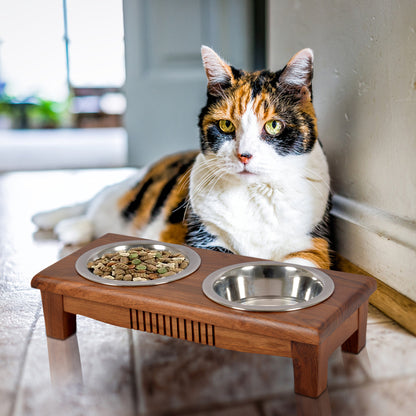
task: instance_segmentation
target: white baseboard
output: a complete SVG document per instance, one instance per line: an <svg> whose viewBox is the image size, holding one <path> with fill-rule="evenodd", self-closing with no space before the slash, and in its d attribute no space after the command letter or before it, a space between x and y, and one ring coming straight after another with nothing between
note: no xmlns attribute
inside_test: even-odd
<svg viewBox="0 0 416 416"><path fill-rule="evenodd" d="M416 302L416 223L398 217L339 195L333 195L333 208L331 213L335 219L335 236L337 252L341 255L409 298Z"/></svg>

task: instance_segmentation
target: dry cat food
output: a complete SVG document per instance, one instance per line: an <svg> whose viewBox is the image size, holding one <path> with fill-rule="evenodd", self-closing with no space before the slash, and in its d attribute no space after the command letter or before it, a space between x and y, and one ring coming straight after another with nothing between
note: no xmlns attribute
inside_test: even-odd
<svg viewBox="0 0 416 416"><path fill-rule="evenodd" d="M99 259L88 262L87 267L92 273L105 279L131 281L146 281L177 274L188 266L189 262L183 254L162 250L149 249L142 247L132 247L127 250L119 251L103 254Z"/></svg>

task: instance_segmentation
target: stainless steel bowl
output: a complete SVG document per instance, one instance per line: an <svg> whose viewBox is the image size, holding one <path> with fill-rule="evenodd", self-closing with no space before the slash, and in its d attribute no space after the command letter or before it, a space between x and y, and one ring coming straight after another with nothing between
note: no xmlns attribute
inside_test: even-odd
<svg viewBox="0 0 416 416"><path fill-rule="evenodd" d="M237 264L222 268L208 275L203 282L203 291L206 296L215 302L231 308L249 311L291 311L309 307L317 304L325 300L333 293L334 283L328 275L318 270L306 267L269 261L260 261Z"/></svg>
<svg viewBox="0 0 416 416"><path fill-rule="evenodd" d="M163 243L151 240L142 240L138 239L101 245L82 254L77 260L75 266L78 273L87 279L99 283L114 286L149 286L167 283L181 279L191 274L199 268L201 261L200 256L193 250L185 246L167 243ZM180 253L188 259L189 265L183 270L172 276L161 277L155 280L141 281L128 281L107 279L94 274L88 269L87 264L99 258L104 254L119 251L127 250L133 247L142 247L149 249L168 251L176 253Z"/></svg>

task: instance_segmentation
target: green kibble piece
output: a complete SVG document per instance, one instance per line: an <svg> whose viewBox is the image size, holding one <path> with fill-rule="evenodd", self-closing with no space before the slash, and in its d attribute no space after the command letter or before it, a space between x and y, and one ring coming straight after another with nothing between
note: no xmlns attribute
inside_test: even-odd
<svg viewBox="0 0 416 416"><path fill-rule="evenodd" d="M139 259L133 259L132 262L132 264L139 265L141 262L141 260Z"/></svg>
<svg viewBox="0 0 416 416"><path fill-rule="evenodd" d="M161 258L162 257L162 253L158 252L153 256L156 258Z"/></svg>
<svg viewBox="0 0 416 416"><path fill-rule="evenodd" d="M160 274L163 274L168 272L167 268L163 267L162 267L158 269L157 268L157 272Z"/></svg>
<svg viewBox="0 0 416 416"><path fill-rule="evenodd" d="M131 253L129 256L129 258L130 260L137 259L138 255L138 253Z"/></svg>
<svg viewBox="0 0 416 416"><path fill-rule="evenodd" d="M136 269L139 270L146 270L147 266L146 268L146 265L138 264L140 265L136 265Z"/></svg>

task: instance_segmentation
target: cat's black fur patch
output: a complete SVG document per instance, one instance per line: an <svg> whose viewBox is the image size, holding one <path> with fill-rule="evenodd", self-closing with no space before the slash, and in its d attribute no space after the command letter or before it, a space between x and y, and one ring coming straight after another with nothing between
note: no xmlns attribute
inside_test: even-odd
<svg viewBox="0 0 416 416"><path fill-rule="evenodd" d="M139 191L134 198L121 213L122 217L127 220L133 217L139 207L144 194L150 186L154 183L154 179L153 178L149 178L146 182L143 183Z"/></svg>
<svg viewBox="0 0 416 416"><path fill-rule="evenodd" d="M167 165L164 171L157 176L156 175L143 182L135 197L121 212L122 217L127 220L132 218L136 214L140 207L143 197L151 185L161 180L166 174L170 175L170 178L163 187L156 200L152 208L150 218L153 219L159 212L173 188L177 183L178 176L187 171L194 162L194 158L184 164L182 160L177 160Z"/></svg>
<svg viewBox="0 0 416 416"><path fill-rule="evenodd" d="M208 246L210 247L206 247L210 250L224 253L233 254L235 254L230 250L220 246Z"/></svg>
<svg viewBox="0 0 416 416"><path fill-rule="evenodd" d="M191 208L190 208L187 215L187 223L188 227L185 241L188 245L199 248L207 248L210 243L215 240L215 236L214 236L208 232L202 223L198 215L193 212Z"/></svg>
<svg viewBox="0 0 416 416"><path fill-rule="evenodd" d="M238 80L239 79L243 76L245 72L232 66L230 66L234 80Z"/></svg>
<svg viewBox="0 0 416 416"><path fill-rule="evenodd" d="M276 72L272 72L264 70L259 73L252 76L250 80L250 84L252 91L251 98L254 99L263 92L269 94L273 93L276 89L281 71Z"/></svg>
<svg viewBox="0 0 416 416"><path fill-rule="evenodd" d="M184 220L186 211L186 207L187 199L185 198L180 201L178 205L174 208L168 218L168 222L174 224L182 223Z"/></svg>
<svg viewBox="0 0 416 416"><path fill-rule="evenodd" d="M204 151L209 149L215 153L220 149L224 142L229 141L234 139L234 134L227 134L222 132L217 125L212 125L207 131L206 138L202 142L205 148L201 149Z"/></svg>
<svg viewBox="0 0 416 416"><path fill-rule="evenodd" d="M308 125L309 137L306 141L300 130L300 121L287 112L287 116L285 118L289 120L291 125L285 127L285 128L281 134L277 136L271 136L263 131L262 138L272 146L276 153L282 156L291 155L298 155L311 152L312 151L316 138L314 134L314 121L308 114L304 113L302 114L303 118L302 123Z"/></svg>
<svg viewBox="0 0 416 416"><path fill-rule="evenodd" d="M330 193L329 195L325 212L324 216L323 216L321 221L316 225L310 234L313 238L321 238L325 239L329 244L330 242L331 231L330 222L330 212L332 208L332 196Z"/></svg>
<svg viewBox="0 0 416 416"><path fill-rule="evenodd" d="M164 205L167 198L170 194L173 188L177 183L178 177L187 171L194 162L193 158L192 160L185 164L181 165L178 170L164 186L161 191L152 209L151 214L151 219L155 218L159 214L160 210ZM178 163L170 165L172 167L177 167Z"/></svg>

